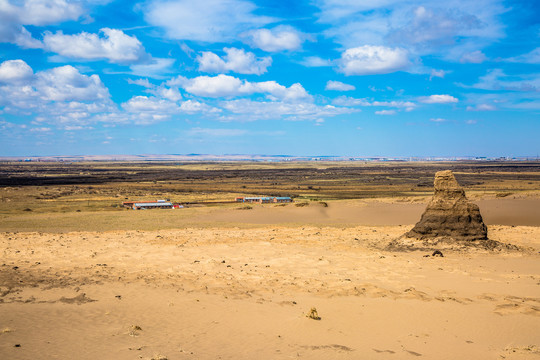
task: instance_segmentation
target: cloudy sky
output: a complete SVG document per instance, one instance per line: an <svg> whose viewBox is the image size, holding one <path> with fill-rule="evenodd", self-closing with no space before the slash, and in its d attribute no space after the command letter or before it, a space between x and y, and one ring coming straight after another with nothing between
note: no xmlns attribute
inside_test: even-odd
<svg viewBox="0 0 540 360"><path fill-rule="evenodd" d="M265 154L379 156L536 156L540 151L540 8L534 1L468 0L309 0L287 1L265 0L149 0L140 2L119 0L0 0L0 155L159 154Z"/></svg>

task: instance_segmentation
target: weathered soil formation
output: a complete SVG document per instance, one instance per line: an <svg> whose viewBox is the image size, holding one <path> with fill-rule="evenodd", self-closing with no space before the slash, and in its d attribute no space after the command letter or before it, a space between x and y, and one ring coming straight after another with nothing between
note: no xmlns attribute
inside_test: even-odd
<svg viewBox="0 0 540 360"><path fill-rule="evenodd" d="M420 220L405 236L410 238L425 239L444 237L462 241L487 240L487 228L484 223L478 206L468 200L463 189L458 183L453 174L450 170L436 172L434 184L435 193L431 201L428 205Z"/></svg>

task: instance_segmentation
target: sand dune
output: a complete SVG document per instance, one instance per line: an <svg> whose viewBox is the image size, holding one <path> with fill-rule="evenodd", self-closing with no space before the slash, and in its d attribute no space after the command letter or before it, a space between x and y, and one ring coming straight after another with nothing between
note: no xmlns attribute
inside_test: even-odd
<svg viewBox="0 0 540 360"><path fill-rule="evenodd" d="M57 233L7 232L0 234L2 257L0 271L0 357L8 359L277 359L303 358L314 359L459 359L533 359L539 357L540 309L540 227L490 225L489 232L491 239L520 245L523 250L496 252L474 249L464 252L446 251L443 257L425 257L426 252L391 252L383 250L385 244L407 231L411 226L282 226L277 224L245 228L188 228L154 231L121 231ZM301 215L294 222L313 213L331 218L346 218L347 211L313 206ZM231 216L241 213L245 221L264 221L266 207L247 211L233 210ZM305 316L314 306L322 319L316 321ZM278 216L292 216L284 206ZM217 214L226 222L228 214Z"/></svg>
<svg viewBox="0 0 540 360"><path fill-rule="evenodd" d="M290 205L283 207L273 207L265 205L254 205L252 210L234 212L217 209L213 212L210 221L233 222L260 224L298 223L321 224L349 224L373 226L378 225L405 225L414 224L420 217L428 202L412 202L396 199L384 199L373 201L361 201L357 200L335 201L328 202L326 207L314 202L308 206L299 208ZM540 199L534 198L525 198L523 199L487 199L474 201L479 205L486 224L491 225L540 226ZM202 216L196 219L202 222L206 219Z"/></svg>

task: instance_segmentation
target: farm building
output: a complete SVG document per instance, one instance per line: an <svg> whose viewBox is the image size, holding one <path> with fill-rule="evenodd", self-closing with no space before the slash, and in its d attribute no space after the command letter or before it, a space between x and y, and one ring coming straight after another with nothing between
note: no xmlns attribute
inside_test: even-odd
<svg viewBox="0 0 540 360"><path fill-rule="evenodd" d="M151 201L133 202L135 201L129 202L124 202L123 205L124 207L134 209L132 210L151 209L169 209L178 208L172 203L165 200L158 200L156 201Z"/></svg>
<svg viewBox="0 0 540 360"><path fill-rule="evenodd" d="M260 196L262 197L237 197L235 202L254 203L285 203L292 202L292 198L288 197L266 197Z"/></svg>

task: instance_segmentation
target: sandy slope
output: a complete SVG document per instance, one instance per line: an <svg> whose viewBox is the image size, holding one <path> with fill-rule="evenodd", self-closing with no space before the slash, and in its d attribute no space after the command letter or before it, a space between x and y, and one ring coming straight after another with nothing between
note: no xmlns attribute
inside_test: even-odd
<svg viewBox="0 0 540 360"><path fill-rule="evenodd" d="M137 211L130 210L112 211L50 212L44 213L0 214L0 231L38 231L56 233L63 233L72 231L142 230L159 230L192 227L213 228L217 227L226 228L237 226L243 228L263 225L310 226L327 226L354 227L360 225L375 226L396 225L411 225L418 221L430 198L419 199L399 198L381 198L374 200L351 200L329 201L326 207L317 202L309 202L309 206L297 207L292 203L285 206L273 205L253 205L251 210L241 210L245 204L212 207L196 206L179 210ZM540 197L502 198L474 200L480 207L486 225L540 226Z"/></svg>
<svg viewBox="0 0 540 360"><path fill-rule="evenodd" d="M0 359L195 359L409 359L537 359L540 355L540 227L494 225L489 228L491 238L528 247L528 251L493 253L475 250L464 253L448 252L443 258L425 257L425 252L395 253L380 250L386 243L408 230L409 226L346 227L261 225L253 229L215 228L191 228L157 231L72 232L63 234L27 233L0 233ZM315 306L322 320L313 320L304 316Z"/></svg>

